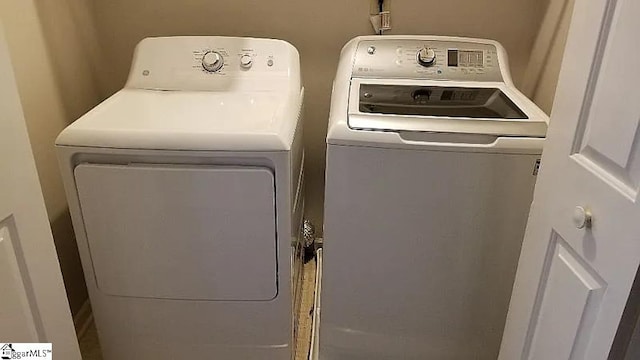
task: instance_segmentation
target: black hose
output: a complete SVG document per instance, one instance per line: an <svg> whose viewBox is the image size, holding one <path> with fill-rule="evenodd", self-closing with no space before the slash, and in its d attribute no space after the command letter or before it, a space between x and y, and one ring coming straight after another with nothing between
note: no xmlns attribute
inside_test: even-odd
<svg viewBox="0 0 640 360"><path fill-rule="evenodd" d="M384 10L384 0L378 0L379 9L379 13L382 13ZM381 35L383 34L383 30L381 28L379 31L379 35Z"/></svg>

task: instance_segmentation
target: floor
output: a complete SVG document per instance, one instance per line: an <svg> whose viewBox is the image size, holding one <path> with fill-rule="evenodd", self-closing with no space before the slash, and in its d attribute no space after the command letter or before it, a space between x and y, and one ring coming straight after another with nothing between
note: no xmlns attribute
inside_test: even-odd
<svg viewBox="0 0 640 360"><path fill-rule="evenodd" d="M307 360L310 348L312 324L312 314L314 298L315 278L315 272L316 266L315 261L311 261L304 265L302 303L300 307L299 322L298 326L299 332L299 336L297 340L295 360ZM83 360L103 360L102 355L95 325L92 323L82 335L79 340L80 348Z"/></svg>

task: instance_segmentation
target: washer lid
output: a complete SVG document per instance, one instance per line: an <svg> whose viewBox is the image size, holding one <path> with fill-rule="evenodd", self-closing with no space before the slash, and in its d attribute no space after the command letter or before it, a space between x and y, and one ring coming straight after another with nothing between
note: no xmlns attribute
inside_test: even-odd
<svg viewBox="0 0 640 360"><path fill-rule="evenodd" d="M86 114L62 132L56 141L56 145L142 149L207 150L286 150L290 148L300 112L301 94L280 94L273 92L222 92L200 91L166 91L135 89L123 89Z"/></svg>
<svg viewBox="0 0 640 360"><path fill-rule="evenodd" d="M541 116L538 109L530 106L529 101L523 101L517 92L512 90L503 83L458 82L397 80L378 81L374 80L352 79L349 99L348 124L351 129L362 130L405 132L432 132L510 136L545 137L547 128L546 116Z"/></svg>

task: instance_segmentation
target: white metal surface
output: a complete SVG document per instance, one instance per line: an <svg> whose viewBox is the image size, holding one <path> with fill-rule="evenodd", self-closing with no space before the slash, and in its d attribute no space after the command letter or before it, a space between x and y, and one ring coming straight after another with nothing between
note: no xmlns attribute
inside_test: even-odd
<svg viewBox="0 0 640 360"><path fill-rule="evenodd" d="M496 359L535 179L532 172L539 155L511 155L478 153L425 151L363 147L331 146L328 151L328 168L324 238L324 256L320 337L320 359L382 359L391 358L414 359Z"/></svg>
<svg viewBox="0 0 640 360"><path fill-rule="evenodd" d="M426 144L412 142L404 139L395 131L353 131L349 125L349 117L344 111L349 108L349 115L357 115L351 95L353 81L395 84L407 84L419 82L425 85L444 84L442 85L493 87L503 88L514 103L536 123L548 123L548 117L532 102L516 89L512 82L508 66L508 58L504 49L499 43L489 40L434 36L386 36L380 39L373 36L356 37L346 44L342 50L337 72L333 85L327 139L327 144L348 145L354 144L403 148L421 147ZM353 62L359 51L367 51L360 46L361 41L370 44L373 40L390 43L387 47L395 48L394 42L405 43L404 48L410 47L406 42L417 41L421 45L436 42L454 43L459 42L494 46L496 50L494 64L499 70L499 76L485 81L478 81L473 74L465 77L461 73L449 74L451 79L444 77L447 73L440 75L436 73L414 68L407 58L401 66L395 63L396 56L389 58L382 55L379 64L375 65L364 63L363 68L368 70L365 75ZM483 148L493 147L497 152L508 151L513 152L523 148L539 152L545 139L524 136L520 140L507 137L498 137L489 145ZM383 127L390 130L400 125L405 116L376 114L369 117L387 125ZM441 126L432 130L425 128L420 131L435 131L445 133L457 133L461 127L452 120L449 126ZM440 141L437 147L441 148L445 145ZM374 56L380 55L378 50ZM472 145L469 150L476 147Z"/></svg>
<svg viewBox="0 0 640 360"><path fill-rule="evenodd" d="M640 104L637 100L640 95L640 71L635 60L640 53L636 44L640 26L637 20L640 4L636 1L576 0L554 105L548 143L545 152L521 255L499 359L503 360L524 359L529 360L566 359L589 360L638 358L631 353L611 352L614 339L621 340L617 349L626 347L634 329L619 325L626 304L631 311L628 315L633 318L638 299L627 303L640 262L640 205L639 201L640 179ZM589 227L586 223L589 211L593 216ZM577 206L584 209L577 211L577 223L573 221Z"/></svg>
<svg viewBox="0 0 640 360"><path fill-rule="evenodd" d="M0 341L28 343L51 342L56 358L74 360L81 358L60 268L35 165L9 54L1 24L0 25Z"/></svg>
<svg viewBox="0 0 640 360"><path fill-rule="evenodd" d="M302 133L300 107L302 102L297 51L284 42L272 40L214 37L147 38L138 46L127 87L67 128L58 138L58 153L104 359L183 358L186 350L192 358L290 360L294 346L294 269L299 258L295 256L302 216ZM219 70L206 69L201 62L206 51L218 51L225 61ZM250 53L255 62L250 69L240 67L239 58Z"/></svg>
<svg viewBox="0 0 640 360"><path fill-rule="evenodd" d="M359 105L360 98L359 89L361 85L377 84L407 86L443 86L442 80L409 79L363 79L353 78L350 84L348 116L348 125L350 129L359 129L364 130L375 129L393 131L416 131L445 133L482 134L493 135L497 137L502 136L537 138L544 137L547 127L547 116L538 108L530 103L515 87L500 83L483 82L447 81L445 86L465 88L472 85L476 88L498 88L511 99L515 99L525 106L520 106L529 119L500 119L496 120L471 118L459 118L427 116L415 116L391 114L375 114L360 112ZM332 143L338 143L332 138ZM363 133L364 138L368 133Z"/></svg>
<svg viewBox="0 0 640 360"><path fill-rule="evenodd" d="M272 300L277 294L277 279L274 186L273 174L268 168L147 165L109 165L79 164L74 173L98 289L107 295L163 299L204 300ZM163 281L148 281L154 277Z"/></svg>
<svg viewBox="0 0 640 360"><path fill-rule="evenodd" d="M55 143L59 145L86 146L112 148L205 150L244 150L253 151L288 150L294 136L302 103L302 92L297 49L282 40L214 37L176 37L172 38L147 38L137 46L128 82L124 88L83 116L62 132ZM214 73L206 71L201 63L203 54L208 49L218 49L226 59L223 69ZM255 65L248 70L240 65L240 58L245 54L253 54ZM269 60L273 62L272 66L266 65Z"/></svg>
<svg viewBox="0 0 640 360"><path fill-rule="evenodd" d="M536 126L546 129L547 117L519 92L511 82L504 51L498 43L483 40L442 37L397 37L357 37L344 47L334 85L327 144L322 309L320 317L319 358L324 360L345 359L395 359L492 360L497 357L515 271L536 177L538 161L544 140ZM406 116L360 112L355 86L371 82L379 84L499 88L530 119L511 122L508 132L503 128L508 119L414 116L416 123L408 127ZM425 70L412 63L384 62L397 55L382 56L380 64L368 59L361 70L355 57L368 55L359 42L372 46L378 38L392 49L396 40L404 49L395 53L404 59L407 48L420 48L443 42L448 47L434 50L439 57L449 48L479 47L484 55L484 64L492 64L485 72L463 73L461 69L437 70L443 63L442 57ZM375 129L353 129L352 116L363 117L370 123L376 122Z"/></svg>

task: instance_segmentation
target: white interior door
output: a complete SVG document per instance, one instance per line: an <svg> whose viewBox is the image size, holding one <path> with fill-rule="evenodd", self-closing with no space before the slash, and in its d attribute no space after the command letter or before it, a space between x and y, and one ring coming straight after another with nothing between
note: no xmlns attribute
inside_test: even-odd
<svg viewBox="0 0 640 360"><path fill-rule="evenodd" d="M32 154L3 31L0 23L0 342L53 342L52 354L58 359L81 359L55 249Z"/></svg>
<svg viewBox="0 0 640 360"><path fill-rule="evenodd" d="M607 358L640 261L640 205L638 198L640 187L640 69L637 62L640 51L638 40L640 32L640 0L577 0L572 21L540 174L523 246L499 359L504 360L526 359L547 360L602 360ZM591 225L582 215L577 207L581 207L592 214Z"/></svg>

